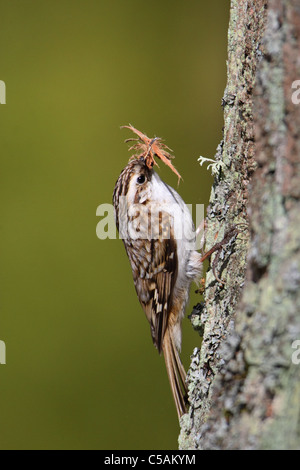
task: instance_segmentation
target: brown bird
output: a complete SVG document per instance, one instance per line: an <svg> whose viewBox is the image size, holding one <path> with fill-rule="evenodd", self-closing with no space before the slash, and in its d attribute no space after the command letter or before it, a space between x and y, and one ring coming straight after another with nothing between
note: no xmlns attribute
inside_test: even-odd
<svg viewBox="0 0 300 470"><path fill-rule="evenodd" d="M132 270L134 283L139 300L150 324L152 339L159 353L163 352L167 371L179 419L187 410L186 373L180 358L181 342L181 325L189 297L190 283L200 278L202 269L201 256L195 249L195 230L189 209L176 191L161 180L157 173L153 170L153 163L149 157L153 158L157 153L157 148L165 156L164 150L167 146L162 146L157 139L149 139L141 133L149 141L142 140L141 144L136 144L134 148L140 148L144 151L128 163L121 173L116 183L113 196L116 223L120 236L123 240ZM155 153L152 146L154 142L157 147Z"/></svg>

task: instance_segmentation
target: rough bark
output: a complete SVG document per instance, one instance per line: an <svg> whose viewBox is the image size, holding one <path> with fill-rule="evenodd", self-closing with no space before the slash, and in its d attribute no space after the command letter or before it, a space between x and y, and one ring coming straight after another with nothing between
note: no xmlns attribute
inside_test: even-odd
<svg viewBox="0 0 300 470"><path fill-rule="evenodd" d="M220 163L212 191L207 220L207 247L214 245L216 233L219 241L231 225L236 225L240 232L236 240L232 240L223 252L212 257L211 265L225 284L219 283L211 268L207 274L204 304L192 313L192 323L203 335L201 350L194 349L189 375L189 395L191 406L189 413L182 418L179 444L181 449L219 449L300 448L300 366L292 362L294 341L300 340L300 116L300 104L292 103L292 83L300 77L300 6L298 0L232 0L228 40L228 78L223 102L224 110L224 138L218 148L216 158Z"/></svg>

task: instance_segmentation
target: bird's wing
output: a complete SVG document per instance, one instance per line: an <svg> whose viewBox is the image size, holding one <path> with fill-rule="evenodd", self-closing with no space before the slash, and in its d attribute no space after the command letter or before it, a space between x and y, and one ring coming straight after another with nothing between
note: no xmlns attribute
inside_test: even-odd
<svg viewBox="0 0 300 470"><path fill-rule="evenodd" d="M127 250L128 255L131 263L136 291L141 304L145 312L151 328L151 333L153 341L160 353L162 349L162 343L168 321L172 298L173 290L177 276L178 263L176 245L176 240L174 237L173 228L171 227L167 238L162 237L149 240L135 240L134 245L134 249Z"/></svg>

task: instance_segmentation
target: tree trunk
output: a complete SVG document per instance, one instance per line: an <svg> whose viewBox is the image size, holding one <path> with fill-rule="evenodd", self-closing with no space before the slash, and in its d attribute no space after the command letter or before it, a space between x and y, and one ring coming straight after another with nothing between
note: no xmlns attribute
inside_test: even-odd
<svg viewBox="0 0 300 470"><path fill-rule="evenodd" d="M230 227L236 226L239 232L221 252L213 255L206 280L205 303L193 311L191 318L194 327L204 332L201 349L194 350L188 376L191 407L189 413L182 418L179 444L182 449L284 449L300 448L300 362L297 352L300 348L300 108L295 81L300 78L300 3L296 0L232 0L228 40L228 80L223 101L224 113L224 138L218 148L216 158L221 163L215 167L216 175L211 195L207 219L207 248L221 240Z"/></svg>

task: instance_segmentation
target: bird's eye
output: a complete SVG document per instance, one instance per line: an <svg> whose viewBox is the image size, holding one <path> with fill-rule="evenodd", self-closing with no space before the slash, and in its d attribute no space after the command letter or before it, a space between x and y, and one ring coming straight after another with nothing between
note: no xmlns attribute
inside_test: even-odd
<svg viewBox="0 0 300 470"><path fill-rule="evenodd" d="M144 183L146 178L145 179L145 175L141 174L143 175L138 176L137 178L137 182L138 184L142 184Z"/></svg>

